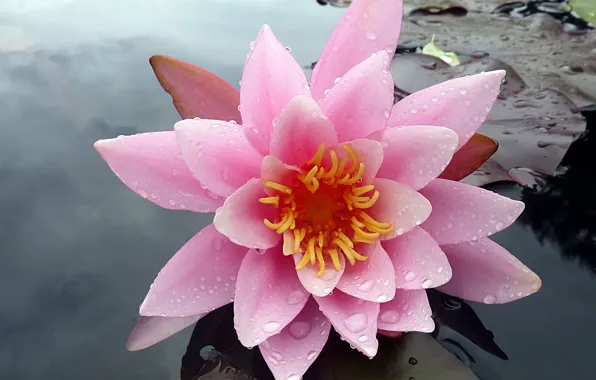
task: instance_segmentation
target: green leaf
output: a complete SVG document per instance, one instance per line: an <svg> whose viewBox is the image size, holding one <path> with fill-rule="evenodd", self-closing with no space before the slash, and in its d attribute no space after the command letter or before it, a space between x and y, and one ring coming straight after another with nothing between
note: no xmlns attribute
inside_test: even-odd
<svg viewBox="0 0 596 380"><path fill-rule="evenodd" d="M460 63L458 56L455 52L447 52L440 49L434 42L435 38L433 34L431 41L422 48L422 54L428 55L436 57L440 59L446 63L451 66L458 66Z"/></svg>
<svg viewBox="0 0 596 380"><path fill-rule="evenodd" d="M591 23L596 25L596 2L593 0L569 0L569 3L572 9L579 14L579 15L583 20Z"/></svg>

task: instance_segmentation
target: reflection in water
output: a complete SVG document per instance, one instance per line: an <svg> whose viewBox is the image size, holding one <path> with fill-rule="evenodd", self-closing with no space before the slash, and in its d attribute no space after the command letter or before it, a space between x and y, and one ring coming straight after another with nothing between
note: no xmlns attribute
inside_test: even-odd
<svg viewBox="0 0 596 380"><path fill-rule="evenodd" d="M541 242L551 240L560 246L562 255L567 259L577 261L596 275L596 182L594 178L596 174L596 161L593 156L596 149L596 111L583 113L587 120L587 130L570 148L562 163L562 168L557 176L542 179L538 179L537 185L523 190L522 199L526 205L526 210L519 220L528 225L534 230Z"/></svg>

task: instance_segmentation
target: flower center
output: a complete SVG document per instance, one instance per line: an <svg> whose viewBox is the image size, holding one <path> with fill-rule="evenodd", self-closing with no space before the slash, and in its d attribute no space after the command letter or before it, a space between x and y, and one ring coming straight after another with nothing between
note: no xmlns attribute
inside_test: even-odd
<svg viewBox="0 0 596 380"><path fill-rule="evenodd" d="M337 271L341 270L339 255L343 255L352 266L358 261L364 261L368 258L357 252L355 243L373 244L378 237L392 232L395 228L389 223L378 222L364 211L373 206L379 198L380 194L372 184L361 186L362 178L366 168L353 148L347 144L342 145L345 154L340 159L333 149L327 151L329 157L325 157L325 144L321 144L315 156L301 167L301 172L284 184L268 181L264 182L265 187L274 190L274 195L259 199L260 203L269 204L280 210L276 221L264 220L266 226L283 235L283 251L285 255L299 254L303 255L295 269L301 269L308 265L318 265L319 269L317 276L321 276L330 260Z"/></svg>

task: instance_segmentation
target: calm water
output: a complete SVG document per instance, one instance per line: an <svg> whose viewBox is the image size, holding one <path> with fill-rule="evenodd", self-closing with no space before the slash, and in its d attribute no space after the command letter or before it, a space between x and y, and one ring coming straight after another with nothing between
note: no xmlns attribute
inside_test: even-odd
<svg viewBox="0 0 596 380"><path fill-rule="evenodd" d="M121 1L80 0L2 0L0 8L0 379L132 379L180 379L180 365L192 328L140 353L127 353L124 345L137 317L138 306L158 270L178 248L198 230L210 222L211 217L160 209L126 189L91 147L96 139L171 128L179 116L154 78L147 59L153 54L166 54L197 63L237 85L248 46L263 23L270 23L280 40L291 48L296 57L304 66L316 60L342 10L317 5L316 1L236 0L135 0ZM566 177L552 181L540 194L509 185L498 187L498 191L529 202L521 221L494 238L542 276L544 287L538 294L510 305L473 305L475 311L509 360L498 359L449 329L442 329L439 338L453 338L473 359L469 364L483 380L510 379L589 379L593 376L596 300L595 200L590 177L594 172L593 149L583 149L592 137L575 151Z"/></svg>

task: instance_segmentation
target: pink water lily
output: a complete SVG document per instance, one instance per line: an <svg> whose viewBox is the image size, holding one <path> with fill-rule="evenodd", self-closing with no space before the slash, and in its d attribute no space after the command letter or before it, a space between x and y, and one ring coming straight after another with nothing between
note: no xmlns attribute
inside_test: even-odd
<svg viewBox="0 0 596 380"><path fill-rule="evenodd" d="M355 0L342 19L327 44L309 82L297 62L265 25L260 31L245 64L240 93L240 115L228 108L218 111L234 120L186 119L176 124L174 130L98 141L95 146L119 178L133 191L164 208L216 213L214 223L203 229L177 252L159 273L140 308L141 319L129 339L128 349L143 349L196 322L201 316L234 301L234 323L240 342L248 347L258 346L276 379L299 379L320 353L332 326L348 343L371 358L378 352L377 332L433 331L434 325L425 289L437 287L440 291L472 301L488 303L506 303L536 292L541 285L539 277L488 237L510 225L521 214L524 204L486 190L439 177L449 165L455 152L475 134L495 101L504 72L496 71L448 81L413 94L393 106L393 82L388 67L398 39L402 11L401 2L393 0ZM192 87L176 89L182 115L193 108ZM220 99L234 99L232 86L220 82L226 91Z"/></svg>

